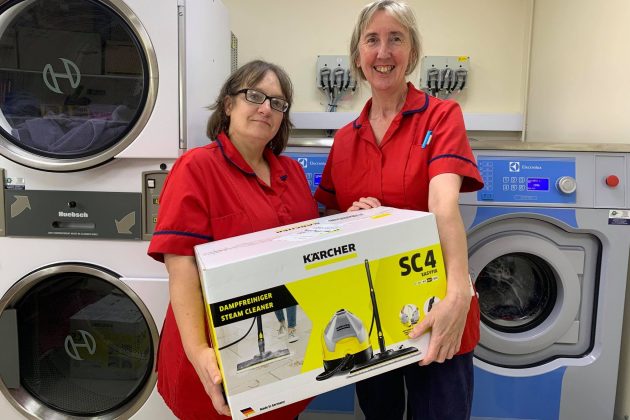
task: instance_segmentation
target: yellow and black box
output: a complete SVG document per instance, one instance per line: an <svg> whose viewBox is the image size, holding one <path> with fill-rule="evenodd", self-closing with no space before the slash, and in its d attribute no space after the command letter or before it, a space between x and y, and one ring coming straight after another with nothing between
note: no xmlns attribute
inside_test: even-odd
<svg viewBox="0 0 630 420"><path fill-rule="evenodd" d="M344 213L204 244L195 248L212 340L222 373L225 391L234 419L248 418L358 381L420 360L428 347L428 333L412 341L407 335L446 294L446 277L435 217L430 213L384 207L369 210Z"/></svg>

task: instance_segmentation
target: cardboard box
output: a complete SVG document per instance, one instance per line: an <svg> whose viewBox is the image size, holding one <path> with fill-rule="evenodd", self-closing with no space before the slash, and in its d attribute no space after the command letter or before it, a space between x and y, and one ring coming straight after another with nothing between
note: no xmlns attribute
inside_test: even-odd
<svg viewBox="0 0 630 420"><path fill-rule="evenodd" d="M446 292L446 278L435 218L429 213L380 207L366 211L345 213L205 244L195 248L213 343L222 373L225 391L234 419L247 418L420 360L428 345L428 335L409 341L407 334ZM279 325L273 311L297 305L297 331L301 340L288 344L286 337L278 337L276 331Z"/></svg>
<svg viewBox="0 0 630 420"><path fill-rule="evenodd" d="M76 32L94 32L100 27L104 26L104 21L107 22L108 15L107 11L102 11L95 5L89 3L73 2L69 2L66 0L47 0L45 5L38 5L30 8L22 14L23 20L28 15L33 21L34 26L43 29L51 29L66 28L66 30Z"/></svg>
<svg viewBox="0 0 630 420"><path fill-rule="evenodd" d="M102 55L101 38L98 33L85 33L24 27L17 31L18 54L20 69L44 72L49 81L58 79L60 89L68 95L76 89L71 87L70 79L76 81L88 75L102 75ZM48 65L52 66L52 72L46 70ZM68 60L67 64L62 60Z"/></svg>
<svg viewBox="0 0 630 420"><path fill-rule="evenodd" d="M16 33L14 29L6 29L0 37L0 65L5 69L13 69L17 68L17 54Z"/></svg>
<svg viewBox="0 0 630 420"><path fill-rule="evenodd" d="M65 345L70 365L70 376L74 378L94 379L131 380L140 380L151 367L151 338L142 313L128 297L112 293L81 309L70 318L70 334L66 339Z"/></svg>
<svg viewBox="0 0 630 420"><path fill-rule="evenodd" d="M104 69L106 74L118 74L141 75L143 70L140 58L140 51L136 46L129 42L111 41L107 40L105 47Z"/></svg>

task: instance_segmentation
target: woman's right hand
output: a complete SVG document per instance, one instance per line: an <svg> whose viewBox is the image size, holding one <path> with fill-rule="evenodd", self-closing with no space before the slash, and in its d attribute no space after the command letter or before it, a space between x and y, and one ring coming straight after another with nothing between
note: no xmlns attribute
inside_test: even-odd
<svg viewBox="0 0 630 420"><path fill-rule="evenodd" d="M378 207L382 204L380 202L377 198L371 197L361 197L358 201L354 201L352 205L346 211L352 211L363 210Z"/></svg>
<svg viewBox="0 0 630 420"><path fill-rule="evenodd" d="M230 409L226 402L221 384L222 380L215 353L213 349L207 346L202 346L194 352L190 360L203 385L206 392L210 398L215 409L220 415L231 416Z"/></svg>
<svg viewBox="0 0 630 420"><path fill-rule="evenodd" d="M230 410L222 393L221 378L215 353L208 343L205 333L205 312L197 265L194 257L169 254L165 254L164 258L166 267L169 273L169 287L171 303L186 355L198 376L216 411L222 415L230 416Z"/></svg>

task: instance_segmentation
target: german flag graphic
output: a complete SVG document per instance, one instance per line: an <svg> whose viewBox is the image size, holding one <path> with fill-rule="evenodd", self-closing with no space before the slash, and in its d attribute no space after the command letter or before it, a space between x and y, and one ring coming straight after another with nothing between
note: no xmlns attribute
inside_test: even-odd
<svg viewBox="0 0 630 420"><path fill-rule="evenodd" d="M249 417L249 416L254 414L256 412L250 407L249 407L245 409L240 410L245 417Z"/></svg>

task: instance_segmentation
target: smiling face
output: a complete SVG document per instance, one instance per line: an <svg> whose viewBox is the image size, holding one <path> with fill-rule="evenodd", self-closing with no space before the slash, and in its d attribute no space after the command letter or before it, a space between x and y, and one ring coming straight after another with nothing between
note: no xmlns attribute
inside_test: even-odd
<svg viewBox="0 0 630 420"><path fill-rule="evenodd" d="M233 142L254 145L264 148L271 139L277 134L285 114L271 108L269 99L260 104L256 104L245 100L245 92L227 98L225 108L226 115L230 117L230 122L228 130L228 135ZM259 82L253 86L242 86L242 88L252 88L270 97L285 98L278 78L274 72L269 70Z"/></svg>
<svg viewBox="0 0 630 420"><path fill-rule="evenodd" d="M376 12L361 34L359 41L359 54L356 65L361 69L373 92L396 92L405 87L405 75L409 64L411 52L411 38L407 29L396 19L384 10Z"/></svg>

